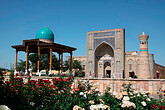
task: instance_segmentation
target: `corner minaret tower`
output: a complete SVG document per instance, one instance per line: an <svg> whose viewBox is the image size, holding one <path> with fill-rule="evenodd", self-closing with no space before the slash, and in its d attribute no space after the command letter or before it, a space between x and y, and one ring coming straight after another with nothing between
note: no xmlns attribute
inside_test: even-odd
<svg viewBox="0 0 165 110"><path fill-rule="evenodd" d="M139 69L138 78L143 79L150 79L151 78L150 73L149 61L148 48L148 41L149 35L145 35L144 31L143 34L144 35L139 35L140 45L140 54L139 65Z"/></svg>

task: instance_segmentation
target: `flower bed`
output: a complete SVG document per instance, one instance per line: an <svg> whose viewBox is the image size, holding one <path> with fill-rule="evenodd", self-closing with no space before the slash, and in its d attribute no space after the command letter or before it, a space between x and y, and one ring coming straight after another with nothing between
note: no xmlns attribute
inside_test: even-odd
<svg viewBox="0 0 165 110"><path fill-rule="evenodd" d="M165 102L164 98L165 90L164 91L160 88L158 92L159 96L159 99L157 100L153 98L149 97L149 93L144 91L136 91L131 88L131 84L130 83L126 84L123 84L123 91L120 92L122 93L111 93L109 87L107 87L107 89L104 93L100 93L98 87L94 85L88 81L84 83L83 82L79 82L78 87L74 87L74 82L73 84L74 77L64 78L55 78L50 81L51 80L45 80L41 79L35 80L31 80L29 76L27 78L26 76L27 82L21 78L12 75L8 81L4 81L4 77L1 71L0 85L0 105L4 105L8 106L11 110L17 109L18 110L23 110L21 109L28 110L72 110L70 109L77 110L121 110L119 109L126 110L164 110L165 108Z"/></svg>

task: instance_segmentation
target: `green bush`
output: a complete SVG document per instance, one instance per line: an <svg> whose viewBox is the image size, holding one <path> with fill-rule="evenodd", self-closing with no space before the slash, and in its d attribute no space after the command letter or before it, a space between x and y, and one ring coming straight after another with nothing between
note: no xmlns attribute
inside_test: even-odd
<svg viewBox="0 0 165 110"><path fill-rule="evenodd" d="M110 92L110 88L108 86L104 93L100 93L98 87L89 81L85 82L79 82L77 87L75 87L73 82L74 78L74 77L65 78L63 77L56 78L48 80L39 79L37 80L31 80L31 77L27 76L23 81L23 79L13 75L10 76L10 80L4 81L3 73L0 70L0 76L1 74L0 81L0 105L5 105L9 107L10 109L15 110L71 110L71 109L75 110L79 109L80 110L98 109L107 110L111 109L112 110L161 110L165 109L165 102L164 98L165 90L163 91L161 87L159 91L158 92L159 96L159 100L154 99L149 97L149 93L144 91L138 92L132 89L130 83L124 84L123 85L123 91L121 91L121 93Z"/></svg>

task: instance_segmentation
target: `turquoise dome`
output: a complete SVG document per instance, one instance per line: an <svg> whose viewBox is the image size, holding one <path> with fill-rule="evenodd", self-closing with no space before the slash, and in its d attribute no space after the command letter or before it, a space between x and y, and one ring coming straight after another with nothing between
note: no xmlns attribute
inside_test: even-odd
<svg viewBox="0 0 165 110"><path fill-rule="evenodd" d="M54 34L53 33L49 28L45 27L41 29L36 33L36 39L44 39L52 41L54 41Z"/></svg>

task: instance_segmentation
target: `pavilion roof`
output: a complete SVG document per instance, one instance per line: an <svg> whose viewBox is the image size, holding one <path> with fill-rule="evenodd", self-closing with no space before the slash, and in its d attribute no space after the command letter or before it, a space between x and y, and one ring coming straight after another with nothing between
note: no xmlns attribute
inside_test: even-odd
<svg viewBox="0 0 165 110"><path fill-rule="evenodd" d="M38 51L38 47L40 47L40 52L41 54L44 53L48 54L50 52L49 48L50 49L51 47L53 52L62 53L71 53L71 52L76 50L76 48L71 47L55 43L49 43L42 41L39 39L32 39L28 40L23 40L23 45L15 45L11 47L15 49L18 51L26 51L26 47L28 44L29 49L28 47L29 53L37 53Z"/></svg>

